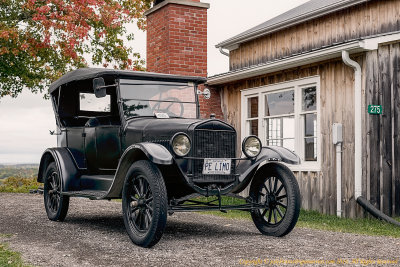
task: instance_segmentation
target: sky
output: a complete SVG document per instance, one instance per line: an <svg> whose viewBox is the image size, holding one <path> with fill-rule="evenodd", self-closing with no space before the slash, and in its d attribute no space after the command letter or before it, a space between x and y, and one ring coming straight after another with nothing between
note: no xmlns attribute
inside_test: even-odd
<svg viewBox="0 0 400 267"><path fill-rule="evenodd" d="M7 163L11 164L20 163L39 163L41 155L46 148L56 146L56 137L49 135L49 130L56 130L54 114L49 100L44 100L42 95L38 94L36 95L26 91L14 99L6 97L0 99L0 163ZM266 21L290 9L308 1L306 0L282 0L278 1L266 0L253 0L249 1L237 0L202 0L202 2L210 3L210 8L208 11L208 72L209 76L228 71L229 65L228 57L221 54L215 47L216 44ZM135 33L135 39L131 44L135 50L145 57L146 53L146 33L139 31L132 25L128 30Z"/></svg>

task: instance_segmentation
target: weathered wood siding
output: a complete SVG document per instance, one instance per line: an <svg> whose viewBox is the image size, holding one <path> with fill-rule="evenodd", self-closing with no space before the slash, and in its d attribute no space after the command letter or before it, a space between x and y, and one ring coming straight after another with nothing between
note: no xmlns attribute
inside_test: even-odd
<svg viewBox="0 0 400 267"><path fill-rule="evenodd" d="M337 12L279 31L248 42L241 44L239 48L230 52L230 70L234 70L271 61L277 59L335 44L362 37L400 30L400 0L374 0Z"/></svg>
<svg viewBox="0 0 400 267"><path fill-rule="evenodd" d="M365 82L365 97L366 105L383 105L383 115L371 115L365 112L364 121L364 130L365 150L363 160L364 174L367 178L367 195L371 203L387 215L400 215L400 105L400 43L380 46L378 50L366 53Z"/></svg>
<svg viewBox="0 0 400 267"><path fill-rule="evenodd" d="M321 146L321 172L295 172L302 196L302 208L316 210L328 214L336 214L336 155L331 134L333 123L343 123L344 138L342 160L342 208L345 216L350 217L362 216L363 212L356 204L354 198L354 103L354 70L342 63L342 59L338 59L314 65L310 65L240 81L225 85L221 87L222 108L225 116L225 120L232 124L240 134L241 124L240 117L241 95L240 90L273 84L318 75L320 79L320 98ZM356 59L361 65L364 61L364 55L359 55Z"/></svg>

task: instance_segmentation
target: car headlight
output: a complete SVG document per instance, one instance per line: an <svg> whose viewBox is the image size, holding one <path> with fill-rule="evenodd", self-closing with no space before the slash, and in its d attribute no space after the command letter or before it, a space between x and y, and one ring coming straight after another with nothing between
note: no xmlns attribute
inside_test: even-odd
<svg viewBox="0 0 400 267"><path fill-rule="evenodd" d="M242 150L247 157L252 158L256 157L260 154L262 146L260 139L256 136L247 136L243 141L242 146Z"/></svg>
<svg viewBox="0 0 400 267"><path fill-rule="evenodd" d="M172 138L171 145L174 152L177 156L183 157L187 155L190 151L191 147L191 143L189 138L186 134L182 133L178 133Z"/></svg>

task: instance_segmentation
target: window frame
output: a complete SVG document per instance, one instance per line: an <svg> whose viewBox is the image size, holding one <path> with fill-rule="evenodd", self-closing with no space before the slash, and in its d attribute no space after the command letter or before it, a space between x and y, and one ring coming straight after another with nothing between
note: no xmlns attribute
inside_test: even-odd
<svg viewBox="0 0 400 267"><path fill-rule="evenodd" d="M294 90L295 94L294 105L295 129L295 150L301 159L301 165L288 165L289 168L294 171L321 171L321 133L320 129L321 123L321 114L320 110L321 105L320 90L320 76L314 76L305 78L279 83L254 88L250 88L241 90L241 103L242 107L241 118L241 136L242 142L249 132L249 119L247 118L248 104L248 98L254 97L258 97L258 117L252 119L258 119L258 137L262 140L263 146L266 146L265 141L267 137L266 128L266 119L272 117L284 117L288 115L269 116L265 116L265 103L267 94L282 91ZM317 113L317 127L316 131L317 145L317 161L305 161L305 124L304 114L311 114ZM303 89L312 86L316 87L317 106L315 111L302 111L302 93Z"/></svg>

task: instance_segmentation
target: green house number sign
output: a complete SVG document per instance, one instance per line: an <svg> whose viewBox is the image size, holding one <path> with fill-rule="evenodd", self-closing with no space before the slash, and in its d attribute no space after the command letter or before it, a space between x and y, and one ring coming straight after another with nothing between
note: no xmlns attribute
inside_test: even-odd
<svg viewBox="0 0 400 267"><path fill-rule="evenodd" d="M368 113L371 114L375 114L379 115L383 113L383 109L381 105L369 105L368 108Z"/></svg>

